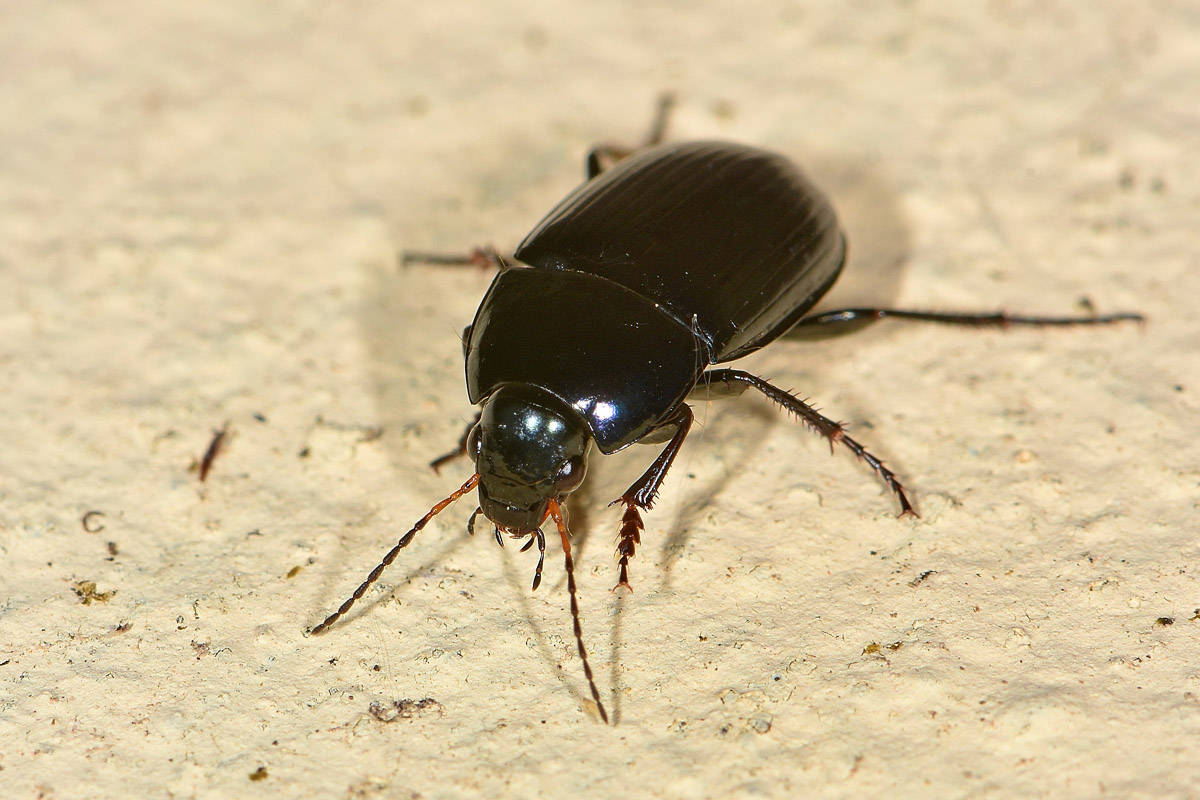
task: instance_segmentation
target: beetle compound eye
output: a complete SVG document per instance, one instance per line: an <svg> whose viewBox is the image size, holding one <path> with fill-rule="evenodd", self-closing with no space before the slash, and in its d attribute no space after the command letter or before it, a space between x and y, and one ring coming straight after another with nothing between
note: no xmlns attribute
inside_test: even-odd
<svg viewBox="0 0 1200 800"><path fill-rule="evenodd" d="M566 460L560 464L555 473L554 480L555 491L560 494L567 494L577 489L584 479L586 472L586 461L581 457L575 457Z"/></svg>
<svg viewBox="0 0 1200 800"><path fill-rule="evenodd" d="M481 425L477 425L473 426L466 440L466 454L473 460L477 460L481 451L482 445Z"/></svg>

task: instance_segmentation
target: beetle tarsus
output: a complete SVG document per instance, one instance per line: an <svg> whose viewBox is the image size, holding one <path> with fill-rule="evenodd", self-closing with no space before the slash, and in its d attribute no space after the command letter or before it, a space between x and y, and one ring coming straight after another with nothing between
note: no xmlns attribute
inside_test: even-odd
<svg viewBox="0 0 1200 800"><path fill-rule="evenodd" d="M880 477L896 497L901 507L898 517L902 518L906 516L918 516L908 500L900 482L893 472L886 468L881 460L869 452L860 444L852 438L841 432L836 439L845 445L859 458L867 463Z"/></svg>
<svg viewBox="0 0 1200 800"><path fill-rule="evenodd" d="M681 403L673 415L660 427L675 430L666 446L647 470L618 499L609 504L623 503L626 507L619 533L617 551L619 555L619 580L614 589L624 587L633 591L628 581L628 563L640 541L640 531L645 529L640 513L640 509L648 510L652 507L660 487L670 467L678 453L689 431L694 418L692 411L686 403Z"/></svg>
<svg viewBox="0 0 1200 800"><path fill-rule="evenodd" d="M620 557L618 562L619 570L619 581L613 588L613 592L622 587L632 592L632 588L628 579L628 567L629 561L635 554L636 548L641 542L641 532L645 527L637 505L632 498L623 497L616 502L622 502L626 504L626 510L622 519L617 548L617 552Z"/></svg>

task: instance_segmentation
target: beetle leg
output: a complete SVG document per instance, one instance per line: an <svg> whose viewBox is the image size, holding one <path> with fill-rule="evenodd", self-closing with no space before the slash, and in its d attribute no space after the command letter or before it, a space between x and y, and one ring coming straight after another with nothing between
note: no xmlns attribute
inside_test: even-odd
<svg viewBox="0 0 1200 800"><path fill-rule="evenodd" d="M402 251L399 255L400 266L406 266L413 264L447 265L452 266L475 266L481 269L492 269L502 270L508 267L507 263L491 245L473 248L468 254L456 253L452 254L415 251Z"/></svg>
<svg viewBox="0 0 1200 800"><path fill-rule="evenodd" d="M543 566L545 554L545 539L544 534L540 528L529 534L530 540L521 548L521 552L525 552L536 542L538 546L539 554L539 559L536 567L531 590L536 591L540 584L542 578Z"/></svg>
<svg viewBox="0 0 1200 800"><path fill-rule="evenodd" d="M626 491L617 501L647 509L651 508L661 484L689 431L694 418L690 407L681 403L673 413L661 426L676 429L667 445L651 465Z"/></svg>
<svg viewBox="0 0 1200 800"><path fill-rule="evenodd" d="M665 137L666 127L676 101L675 95L670 92L664 92L659 96L656 106L655 115L644 146L650 147L661 143Z"/></svg>
<svg viewBox="0 0 1200 800"><path fill-rule="evenodd" d="M833 310L802 318L790 331L800 337L809 336L815 338L852 332L878 319L893 318L971 327L1057 327L1112 324L1124 321L1144 322L1142 314L1124 312L1103 315L1069 316L1064 317L1013 315L1002 312L940 312L868 307Z"/></svg>
<svg viewBox="0 0 1200 800"><path fill-rule="evenodd" d="M431 461L429 465L435 473L439 473L441 466L457 458L467 454L467 442L471 431L479 422L483 411L478 411L473 419L466 427L461 436L455 449L447 452Z"/></svg>
<svg viewBox="0 0 1200 800"><path fill-rule="evenodd" d="M658 490L690 429L694 417L689 406L682 402L673 414L661 427L674 427L675 431L667 445L651 465L626 491L622 496L609 505L623 503L626 507L619 533L617 551L619 555L619 579L616 588L624 587L631 590L628 580L628 564L640 541L640 532L645 528L639 509L650 509L655 501Z"/></svg>
<svg viewBox="0 0 1200 800"><path fill-rule="evenodd" d="M666 126L675 102L675 96L669 92L660 95L650 130L643 145L634 148L603 144L592 146L587 155L585 165L586 176L589 180L599 175L607 168L643 148L653 146L662 142L665 136Z"/></svg>
<svg viewBox="0 0 1200 800"><path fill-rule="evenodd" d="M604 170L602 159L615 163L628 156L633 150L626 148L620 148L609 145L596 145L589 150L585 160L585 173L588 181L601 174Z"/></svg>
<svg viewBox="0 0 1200 800"><path fill-rule="evenodd" d="M739 384L755 388L787 411L792 413L813 430L828 439L832 450L835 442L840 442L875 471L896 497L902 509L899 516L916 515L899 480L893 472L886 468L881 460L869 452L859 443L847 435L842 424L823 415L810 405L794 395L776 387L765 380L745 371L733 369L716 369L705 372L700 380L710 387L720 386L720 393L736 394L741 393L734 387Z"/></svg>

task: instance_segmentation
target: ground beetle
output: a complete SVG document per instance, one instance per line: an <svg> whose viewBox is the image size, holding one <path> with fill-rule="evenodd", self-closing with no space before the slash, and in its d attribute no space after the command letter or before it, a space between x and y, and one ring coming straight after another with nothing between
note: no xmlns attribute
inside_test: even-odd
<svg viewBox="0 0 1200 800"><path fill-rule="evenodd" d="M971 326L1092 325L1143 319L1133 312L1083 317L1028 317L997 313L943 313L860 307L804 316L832 286L843 265L847 245L833 208L821 192L785 157L752 147L724 142L660 143L670 100L664 98L646 147L636 152L599 146L587 155L587 180L553 209L516 248L516 269L487 249L466 257L407 253L405 261L496 264L500 269L463 336L468 399L482 408L454 451L433 462L434 468L461 454L474 459L475 474L414 524L340 608L311 631L318 634L347 612L435 514L476 488L480 503L467 524L471 533L480 512L491 521L499 544L506 533L540 549L532 588L539 586L545 552L544 521L553 519L563 546L575 639L592 696L603 720L608 721L583 645L564 502L583 482L591 444L606 456L635 443L668 443L649 467L616 502L625 506L618 539L619 587L629 587L628 568L644 527L639 510L649 509L694 420L687 398L737 395L753 387L833 443L840 443L871 466L896 497L901 516L915 513L898 478L837 423L800 398L742 370L721 367L798 328L834 332L871 320L892 317Z"/></svg>

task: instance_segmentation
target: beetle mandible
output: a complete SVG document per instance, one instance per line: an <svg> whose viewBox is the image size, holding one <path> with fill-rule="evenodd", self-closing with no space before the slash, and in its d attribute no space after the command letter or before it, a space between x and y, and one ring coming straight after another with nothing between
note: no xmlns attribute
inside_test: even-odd
<svg viewBox="0 0 1200 800"><path fill-rule="evenodd" d="M666 445L649 467L615 502L625 507L618 536L618 587L629 587L628 568L644 529L641 511L649 509L694 420L688 398L737 395L754 388L824 437L865 461L896 497L902 516L915 513L897 476L834 421L797 396L743 370L721 367L798 328L833 331L887 317L969 326L1068 326L1143 320L1135 312L1064 318L993 313L947 313L878 308L850 308L805 316L839 277L847 248L833 208L819 189L785 157L747 145L713 141L661 144L670 98L663 99L646 146L635 152L609 147L593 148L586 160L587 180L561 202L522 240L510 264L486 249L467 257L407 253L405 261L496 264L500 269L463 336L468 397L481 408L454 451L431 463L435 468L459 455L470 456L476 469L470 478L407 531L342 606L311 631L319 634L347 612L435 514L475 489L479 502L467 525L472 533L480 513L492 522L500 545L505 534L539 547L533 590L540 584L545 551L542 523L551 518L561 536L576 645L600 718L608 722L583 643L564 502L584 479L591 446L607 456L634 443Z"/></svg>

